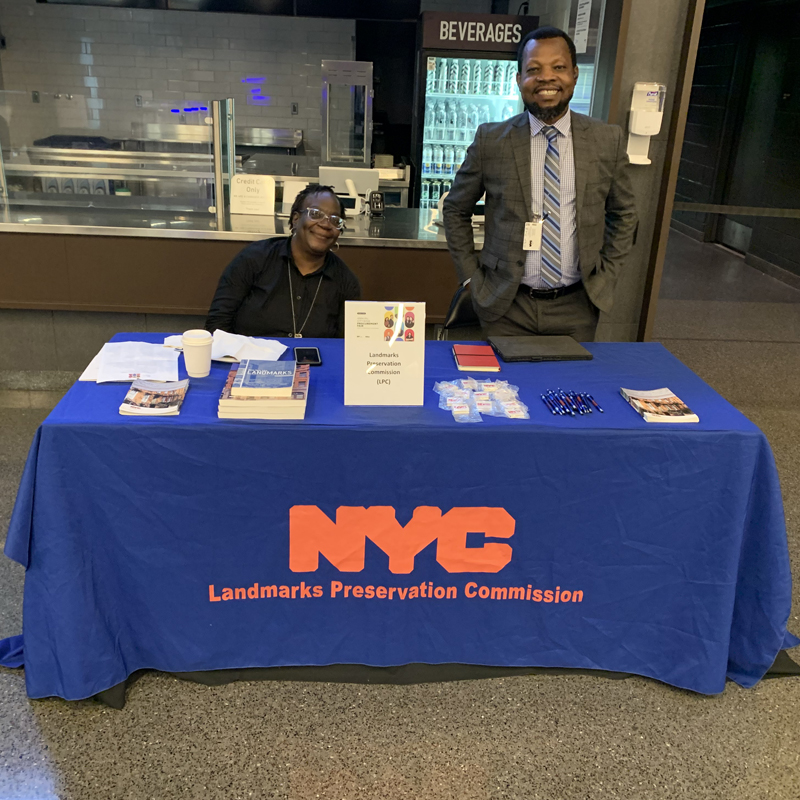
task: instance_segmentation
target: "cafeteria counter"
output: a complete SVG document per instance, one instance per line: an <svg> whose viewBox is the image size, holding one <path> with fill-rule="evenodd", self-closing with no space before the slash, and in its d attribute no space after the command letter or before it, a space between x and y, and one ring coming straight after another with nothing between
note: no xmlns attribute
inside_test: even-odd
<svg viewBox="0 0 800 800"><path fill-rule="evenodd" d="M247 242L278 235L288 235L288 216L260 217L233 215L226 231L216 231L214 217L205 210L188 204L185 208L160 208L155 204L143 204L141 209L114 208L111 198L98 198L91 207L16 206L0 212L0 308L131 312L140 313L205 314L223 268ZM340 255L361 281L364 299L426 302L429 322L442 322L458 282L435 210L387 208L384 218L351 217L340 239ZM476 232L476 246L481 247L480 228Z"/></svg>

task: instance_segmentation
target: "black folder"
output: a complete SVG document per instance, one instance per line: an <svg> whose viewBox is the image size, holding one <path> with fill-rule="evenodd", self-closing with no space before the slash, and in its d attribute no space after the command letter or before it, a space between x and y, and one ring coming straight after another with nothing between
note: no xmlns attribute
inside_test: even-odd
<svg viewBox="0 0 800 800"><path fill-rule="evenodd" d="M542 336L492 336L487 340L505 362L513 362L526 361L535 362L542 361L591 360L594 356L580 344L569 336Z"/></svg>

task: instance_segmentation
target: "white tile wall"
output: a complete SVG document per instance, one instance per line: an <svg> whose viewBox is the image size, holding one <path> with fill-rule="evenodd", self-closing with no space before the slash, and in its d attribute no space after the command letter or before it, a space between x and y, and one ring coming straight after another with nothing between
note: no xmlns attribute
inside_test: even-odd
<svg viewBox="0 0 800 800"><path fill-rule="evenodd" d="M235 97L237 127L302 128L309 155L318 155L320 148L321 60L326 59L353 60L355 21L36 4L35 0L0 0L0 26L7 41L7 49L0 52L4 94L0 101L0 115L6 117L14 144L27 144L37 138L65 132L93 134L113 138L130 136L132 123L162 121L199 122L202 112L184 113L183 108L206 106L213 99ZM30 92L40 91L41 103L33 104ZM247 77L264 79L262 83L243 83ZM298 103L299 114L291 115L291 103ZM136 107L136 97L141 96L143 107Z"/></svg>

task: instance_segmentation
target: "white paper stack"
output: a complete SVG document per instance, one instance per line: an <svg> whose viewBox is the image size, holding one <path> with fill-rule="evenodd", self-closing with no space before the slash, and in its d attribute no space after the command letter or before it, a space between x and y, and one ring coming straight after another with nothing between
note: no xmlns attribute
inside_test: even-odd
<svg viewBox="0 0 800 800"><path fill-rule="evenodd" d="M142 342L117 342L105 344L80 377L80 381L113 382L130 382L138 379L152 381L168 382L178 380L178 352L170 349L166 349L160 345Z"/></svg>

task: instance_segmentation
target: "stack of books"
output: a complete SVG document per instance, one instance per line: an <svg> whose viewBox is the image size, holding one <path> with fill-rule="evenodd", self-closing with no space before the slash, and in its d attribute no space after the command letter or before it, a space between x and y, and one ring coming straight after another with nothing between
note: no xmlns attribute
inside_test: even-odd
<svg viewBox="0 0 800 800"><path fill-rule="evenodd" d="M308 396L310 367L306 365L297 365L295 361L280 362L248 359L232 366L219 399L218 417L227 419L292 420L304 420Z"/></svg>

